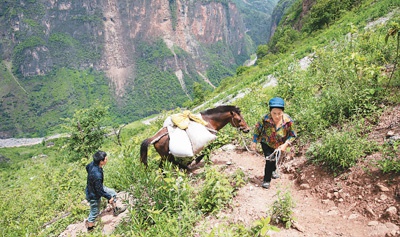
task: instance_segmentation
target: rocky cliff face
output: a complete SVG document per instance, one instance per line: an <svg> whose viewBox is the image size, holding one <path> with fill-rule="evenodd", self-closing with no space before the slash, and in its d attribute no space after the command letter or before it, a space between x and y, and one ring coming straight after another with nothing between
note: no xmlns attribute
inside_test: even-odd
<svg viewBox="0 0 400 237"><path fill-rule="evenodd" d="M0 53L6 65L0 72L0 78L9 78L0 82L0 87L6 86L14 89L0 90L1 104L0 119L8 121L6 125L0 125L0 132L14 130L6 136L34 131L39 128L23 117L27 117L44 127L56 124L55 118L71 116L71 111L88 106L95 99L100 99L102 94L108 98L106 104L111 106L120 122L129 121L181 105L192 97L194 84L198 83L210 88L217 86L222 78L233 74L236 67L246 60L255 47L246 33L247 29L240 11L232 1L210 0L197 1L193 0L62 0L12 0L0 2ZM56 80L68 81L61 84ZM103 86L108 84L109 92ZM49 97L54 92L57 96ZM107 77L103 81L103 74Z"/></svg>
<svg viewBox="0 0 400 237"><path fill-rule="evenodd" d="M187 52L194 63L196 71L205 75L209 64L206 47L220 42L229 48L232 56L223 60L227 64L235 64L237 55L247 55L244 38L245 28L241 17L235 5L231 3L173 0L141 0L129 1L119 0L97 1L54 1L44 1L31 7L42 7L39 15L27 15L20 13L10 19L12 29L7 35L9 41L16 47L30 39L39 41L29 47L21 47L21 51L14 58L14 65L18 67L16 71L25 77L35 75L43 75L50 71L55 65L71 66L77 68L84 68L93 67L106 73L113 84L117 94L122 96L127 82L135 79L136 44L142 41L148 42L161 38L172 52L177 47ZM185 90L184 82L180 76L186 62L181 61L175 56L171 65L182 85ZM81 51L93 54L83 58L79 58ZM65 53L56 53L60 46L65 46ZM55 33L59 35L62 39L57 39ZM9 51L5 56L11 56ZM40 28L41 32L36 32Z"/></svg>
<svg viewBox="0 0 400 237"><path fill-rule="evenodd" d="M272 14L271 32L270 34L272 37L277 27L281 20L283 20L287 21L289 19L281 19L284 15L286 10L290 9L292 6L297 8L293 11L293 12L298 15L293 19L289 20L293 22L288 22L286 23L292 25L294 29L300 31L303 25L303 20L304 18L308 13L316 1L317 0L303 0L299 2L295 0L280 0L277 4Z"/></svg>
<svg viewBox="0 0 400 237"><path fill-rule="evenodd" d="M302 3L302 9L298 20L295 25L294 23L294 28L299 31L300 31L303 25L303 20L306 15L307 15L311 8L314 4L317 1L315 0L303 0Z"/></svg>
<svg viewBox="0 0 400 237"><path fill-rule="evenodd" d="M271 17L272 18L271 20L270 37L272 37L273 36L278 25L282 18L285 13L285 11L291 7L296 0L280 0L275 7Z"/></svg>

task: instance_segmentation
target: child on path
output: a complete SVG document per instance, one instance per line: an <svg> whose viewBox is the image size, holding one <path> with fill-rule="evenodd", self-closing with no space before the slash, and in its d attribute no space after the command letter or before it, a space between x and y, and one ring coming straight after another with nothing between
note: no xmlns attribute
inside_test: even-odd
<svg viewBox="0 0 400 237"><path fill-rule="evenodd" d="M107 163L108 160L106 152L102 151L97 151L93 156L93 161L85 167L88 173L87 180L87 185L85 190L86 198L90 205L90 212L86 224L87 230L90 231L94 228L94 224L95 220L99 214L100 205L101 197L106 198L113 208L113 215L117 216L126 210L126 207L116 207L116 193L114 190L107 187L103 185L104 176L103 173L103 168Z"/></svg>

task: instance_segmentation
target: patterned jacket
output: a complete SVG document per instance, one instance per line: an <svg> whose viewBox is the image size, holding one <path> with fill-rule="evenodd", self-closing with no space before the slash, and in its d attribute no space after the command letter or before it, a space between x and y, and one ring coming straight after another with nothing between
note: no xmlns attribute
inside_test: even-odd
<svg viewBox="0 0 400 237"><path fill-rule="evenodd" d="M296 139L296 133L294 129L294 123L288 114L283 114L282 127L276 128L271 116L271 114L267 114L256 124L253 136L253 142L262 142L275 149L286 142L290 145L292 141Z"/></svg>

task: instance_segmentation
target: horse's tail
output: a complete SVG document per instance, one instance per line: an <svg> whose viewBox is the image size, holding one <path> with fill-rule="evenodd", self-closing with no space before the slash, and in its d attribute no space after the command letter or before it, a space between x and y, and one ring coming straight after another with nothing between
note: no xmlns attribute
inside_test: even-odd
<svg viewBox="0 0 400 237"><path fill-rule="evenodd" d="M141 143L140 154L140 158L142 163L147 167L148 165L147 159L148 151L148 146L150 142L150 139L146 139Z"/></svg>

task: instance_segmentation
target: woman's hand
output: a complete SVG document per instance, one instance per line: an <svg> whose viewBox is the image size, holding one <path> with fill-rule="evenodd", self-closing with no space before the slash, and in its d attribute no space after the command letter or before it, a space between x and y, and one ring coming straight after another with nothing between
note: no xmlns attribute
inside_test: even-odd
<svg viewBox="0 0 400 237"><path fill-rule="evenodd" d="M256 149L256 147L257 143L252 142L250 146L250 150L255 151Z"/></svg>
<svg viewBox="0 0 400 237"><path fill-rule="evenodd" d="M111 200L110 198L108 202L111 204L114 202L114 198L112 196Z"/></svg>
<svg viewBox="0 0 400 237"><path fill-rule="evenodd" d="M288 144L289 143L285 143L281 145L277 148L277 149L284 152L286 151Z"/></svg>

